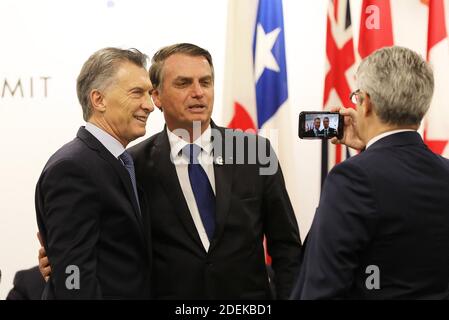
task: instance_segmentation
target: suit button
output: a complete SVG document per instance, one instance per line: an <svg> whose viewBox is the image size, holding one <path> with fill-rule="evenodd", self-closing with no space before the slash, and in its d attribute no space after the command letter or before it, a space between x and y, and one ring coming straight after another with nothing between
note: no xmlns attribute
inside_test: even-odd
<svg viewBox="0 0 449 320"><path fill-rule="evenodd" d="M212 267L213 265L213 263L211 262L206 262L206 266L208 267Z"/></svg>

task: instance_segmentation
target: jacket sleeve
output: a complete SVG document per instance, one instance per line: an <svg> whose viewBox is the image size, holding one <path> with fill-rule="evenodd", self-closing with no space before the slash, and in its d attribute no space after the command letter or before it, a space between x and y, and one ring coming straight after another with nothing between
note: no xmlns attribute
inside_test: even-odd
<svg viewBox="0 0 449 320"><path fill-rule="evenodd" d="M86 299L101 298L102 294L97 277L97 254L96 247L98 242L100 229L99 205L100 191L88 169L84 168L72 160L63 160L48 168L44 171L38 183L36 191L36 210L41 216L45 226L44 239L46 249L52 270L49 286L52 292L49 297L57 299Z"/></svg>

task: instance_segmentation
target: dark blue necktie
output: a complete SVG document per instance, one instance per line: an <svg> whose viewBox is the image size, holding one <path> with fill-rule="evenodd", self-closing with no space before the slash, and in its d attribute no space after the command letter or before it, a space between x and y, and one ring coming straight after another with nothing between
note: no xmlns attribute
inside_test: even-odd
<svg viewBox="0 0 449 320"><path fill-rule="evenodd" d="M198 145L190 144L183 148L185 153L188 156L189 160L188 170L189 178L198 209L206 232L210 242L213 237L215 229L215 196L208 177L206 173L198 161L198 156L202 149Z"/></svg>
<svg viewBox="0 0 449 320"><path fill-rule="evenodd" d="M129 153L125 150L119 157L123 163L129 174L133 188L134 192L137 202L139 210L139 214L140 212L140 207L137 190L135 172L133 160Z"/></svg>

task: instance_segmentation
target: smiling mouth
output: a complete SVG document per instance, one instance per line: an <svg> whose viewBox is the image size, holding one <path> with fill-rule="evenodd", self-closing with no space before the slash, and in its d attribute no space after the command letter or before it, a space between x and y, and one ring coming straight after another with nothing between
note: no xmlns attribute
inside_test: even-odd
<svg viewBox="0 0 449 320"><path fill-rule="evenodd" d="M147 117L143 116L134 116L134 118L143 123L146 123Z"/></svg>
<svg viewBox="0 0 449 320"><path fill-rule="evenodd" d="M206 106L201 104L198 104L190 106L187 108L192 111L202 111L206 109Z"/></svg>

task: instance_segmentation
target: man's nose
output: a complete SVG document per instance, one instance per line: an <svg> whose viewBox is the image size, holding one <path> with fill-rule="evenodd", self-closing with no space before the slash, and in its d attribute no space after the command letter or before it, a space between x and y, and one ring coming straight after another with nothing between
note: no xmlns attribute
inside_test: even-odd
<svg viewBox="0 0 449 320"><path fill-rule="evenodd" d="M195 97L202 97L204 94L204 90L199 82L194 82L192 85L192 96Z"/></svg>
<svg viewBox="0 0 449 320"><path fill-rule="evenodd" d="M149 113L152 113L150 112L154 111L154 104L150 94L146 95L145 94L144 100L142 104L142 109L143 109Z"/></svg>

